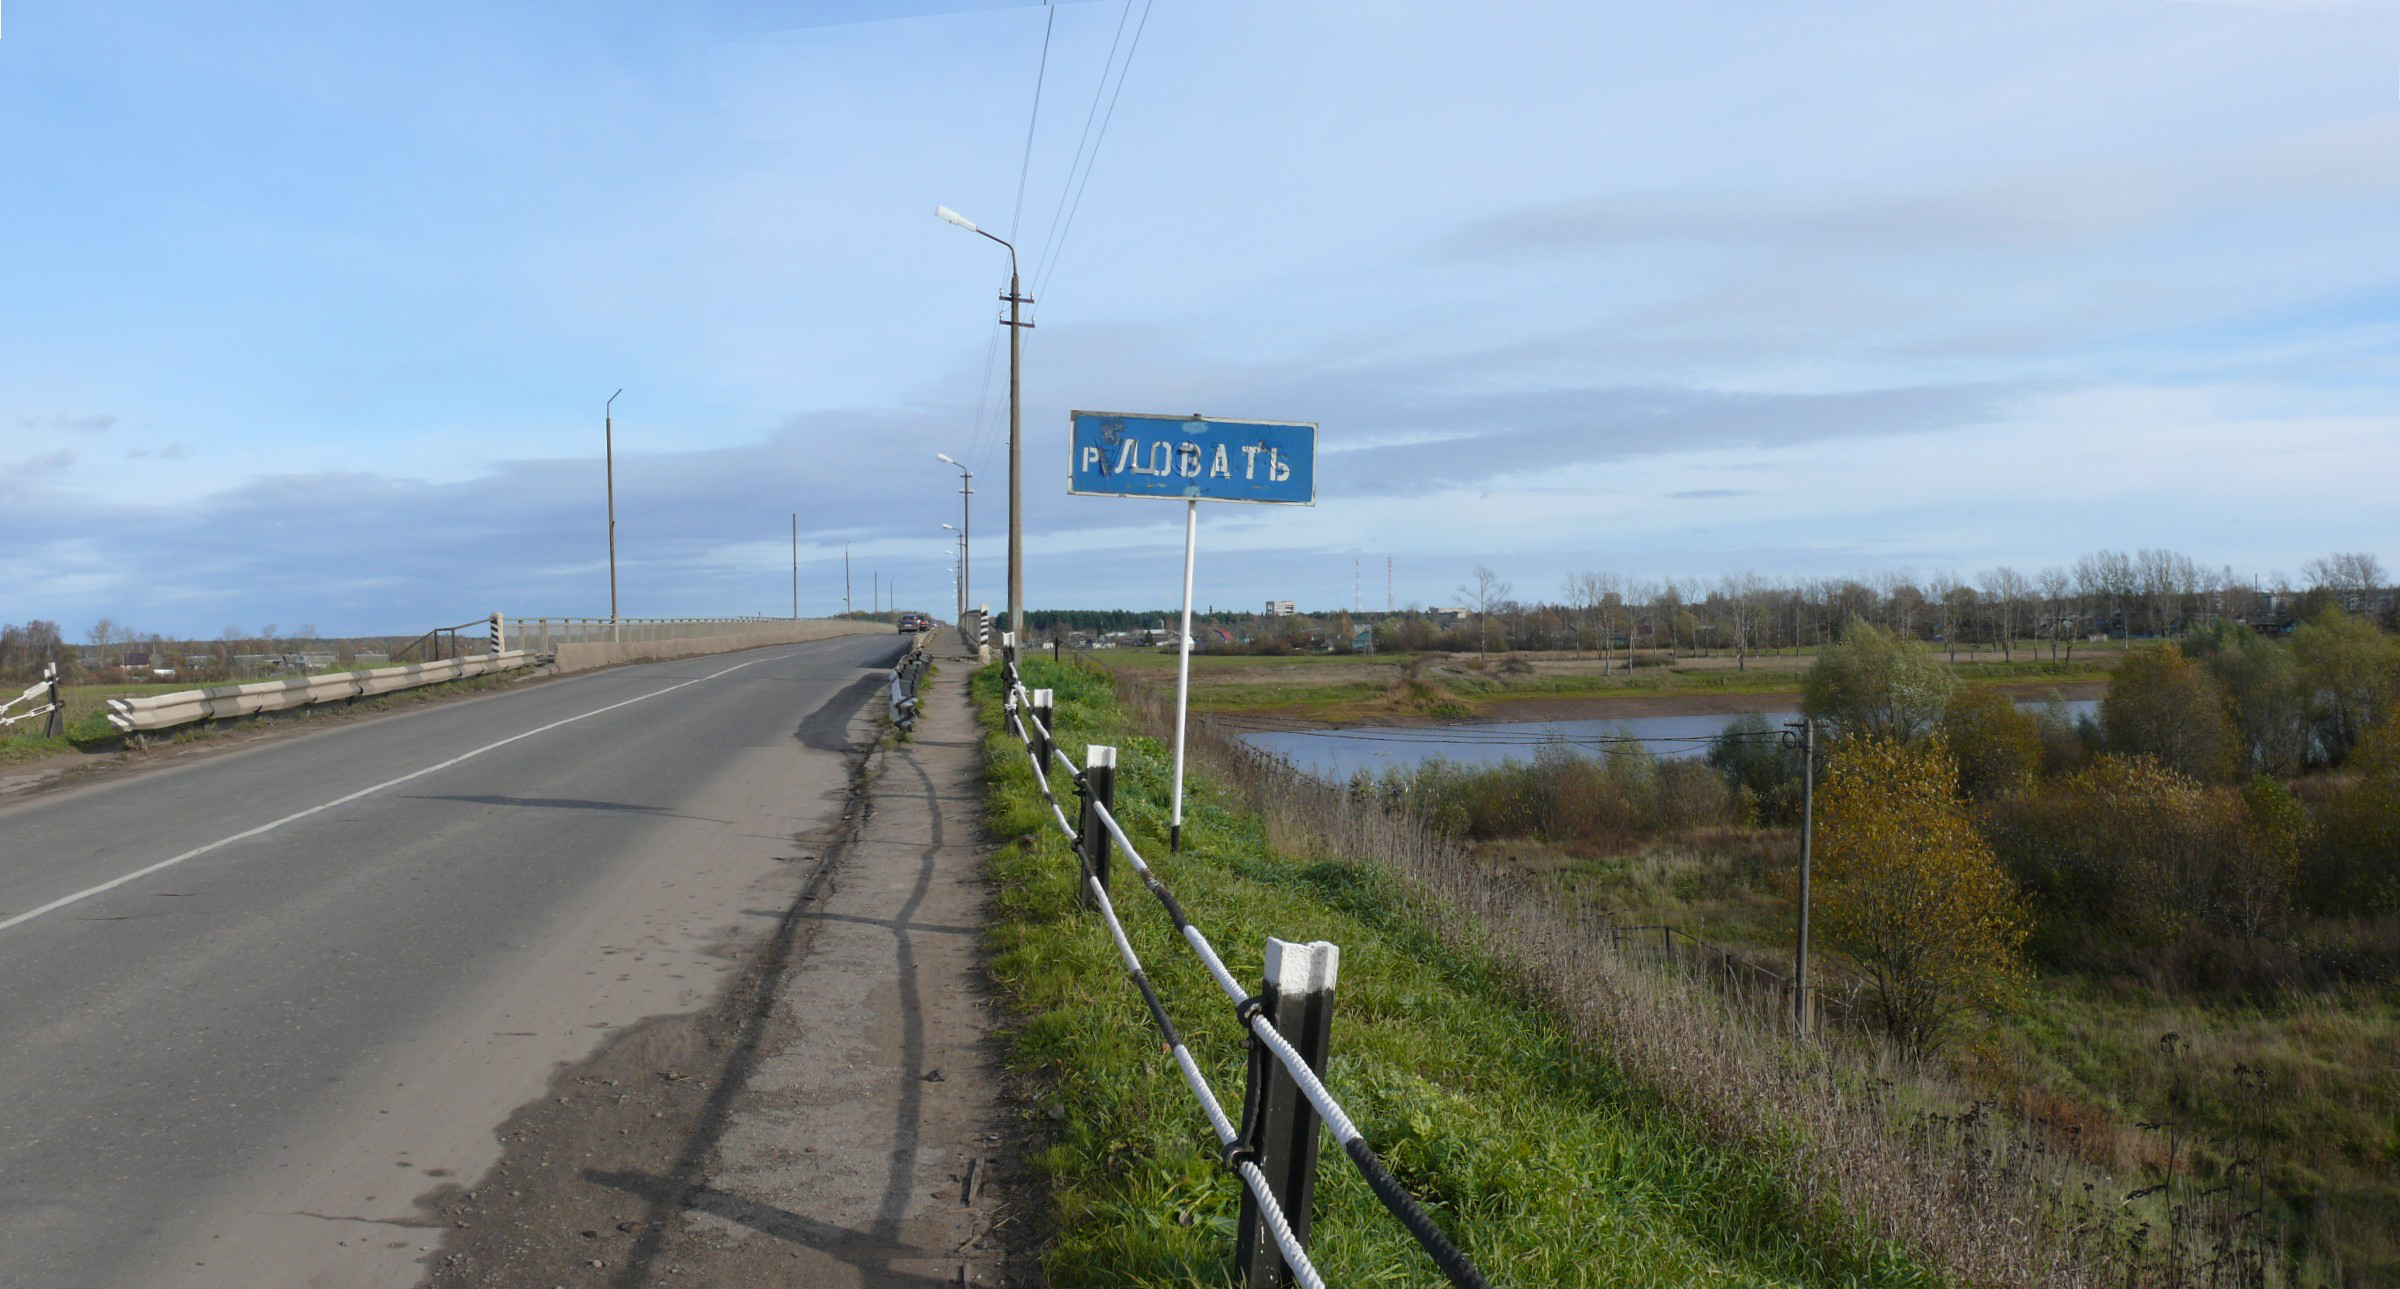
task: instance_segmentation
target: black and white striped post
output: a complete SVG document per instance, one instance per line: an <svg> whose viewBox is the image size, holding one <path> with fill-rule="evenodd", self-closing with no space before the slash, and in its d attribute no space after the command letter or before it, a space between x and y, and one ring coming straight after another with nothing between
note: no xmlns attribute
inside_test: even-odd
<svg viewBox="0 0 2400 1289"><path fill-rule="evenodd" d="M44 677L47 688L47 702L49 709L45 718L45 737L64 737L65 725L63 710L63 699L60 688L58 666L53 658L46 663Z"/></svg>
<svg viewBox="0 0 2400 1289"><path fill-rule="evenodd" d="M504 651L504 620L502 614L496 611L489 615L488 653L496 656Z"/></svg>
<svg viewBox="0 0 2400 1289"><path fill-rule="evenodd" d="M1308 1244L1321 1119L1285 1066L1253 1035L1243 1111L1241 1148L1251 1151L1299 1246ZM1271 938L1267 941L1263 993L1243 1005L1245 1022L1252 1007L1296 1050L1311 1071L1322 1078L1327 1061L1340 950L1330 942L1299 944ZM1244 1190L1237 1233L1237 1257L1246 1289L1287 1289L1290 1272L1261 1216L1255 1197Z"/></svg>
<svg viewBox="0 0 2400 1289"><path fill-rule="evenodd" d="M1096 878L1102 893L1109 891L1112 838L1101 818L1102 811L1113 815L1115 804L1114 779L1118 751L1112 746L1092 745L1087 747L1077 838L1080 865L1085 878ZM1082 901L1088 907L1094 902L1088 881L1078 885Z"/></svg>

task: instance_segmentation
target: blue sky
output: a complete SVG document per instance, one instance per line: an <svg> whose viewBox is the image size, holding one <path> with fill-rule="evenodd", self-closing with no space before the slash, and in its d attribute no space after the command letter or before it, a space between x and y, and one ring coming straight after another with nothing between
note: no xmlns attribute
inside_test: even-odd
<svg viewBox="0 0 2400 1289"><path fill-rule="evenodd" d="M19 0L0 34L0 614L211 635L230 625L397 632L481 615L606 612L599 418L615 388L623 609L629 616L789 611L790 513L800 512L803 608L838 609L846 543L862 608L871 570L898 581L907 606L948 610L949 451L977 467L978 599L999 600L1005 465L993 319L1007 266L999 249L931 217L943 202L1018 240L1040 302L1026 348L1028 599L1034 606L1169 604L1181 561L1177 507L1064 495L1067 413L1076 406L1320 422L1320 505L1203 511L1200 600L1347 606L1357 565L1376 608L1388 555L1400 604L1443 602L1477 562L1539 596L1581 568L1652 577L2038 568L2099 547L2165 546L2264 575L2341 548L2400 555L2400 5L2008 0L1954 4L1278 3L1089 0L1057 6L946 0L656 5L62 5ZM1095 101L1107 131L1071 225L1058 212ZM1141 32L1115 108L1094 90ZM1050 50L1028 166L1025 142L1046 29Z"/></svg>

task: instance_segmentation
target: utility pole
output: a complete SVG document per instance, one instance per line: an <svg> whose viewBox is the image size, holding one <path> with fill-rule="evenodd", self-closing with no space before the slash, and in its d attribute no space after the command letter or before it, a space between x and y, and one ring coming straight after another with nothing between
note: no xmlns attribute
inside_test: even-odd
<svg viewBox="0 0 2400 1289"><path fill-rule="evenodd" d="M623 392L621 388L604 403L604 452L606 464L607 526L610 579L610 619L613 627L618 618L618 591L616 561L615 524L613 505L613 400Z"/></svg>
<svg viewBox="0 0 2400 1289"><path fill-rule="evenodd" d="M960 462L937 451L937 459L961 471L962 518L959 530L958 571L959 590L958 594L960 621L964 622L964 613L972 594L970 569L971 549L971 519L972 473Z"/></svg>
<svg viewBox="0 0 2400 1289"><path fill-rule="evenodd" d="M1813 798L1815 743L1815 720L1805 717L1798 725L1800 732L1798 743L1804 753L1804 816L1799 877L1799 906L1794 978L1794 1002L1796 1031L1805 1038L1809 1030L1808 987L1808 955L1810 938L1811 874L1813 843ZM1794 742L1792 735L1786 732L1785 742L1788 747Z"/></svg>
<svg viewBox="0 0 2400 1289"><path fill-rule="evenodd" d="M849 546L845 543L844 560L845 588L844 599L844 611L846 616L853 612L852 599L850 553Z"/></svg>
<svg viewBox="0 0 2400 1289"><path fill-rule="evenodd" d="M1021 294L1014 250L1010 247L1011 273L1009 292L1010 363L1009 514L1008 591L1012 631L1020 642L1026 640L1024 617L1022 509L1021 390L1021 339L1023 330L1034 324L1022 319L1021 308L1032 301Z"/></svg>
<svg viewBox="0 0 2400 1289"><path fill-rule="evenodd" d="M793 619L796 623L800 618L799 583L797 560L797 514L793 511L792 518L792 580L793 602Z"/></svg>
<svg viewBox="0 0 2400 1289"><path fill-rule="evenodd" d="M1392 557L1387 554L1387 615L1391 614L1395 607L1394 595L1393 564Z"/></svg>
<svg viewBox="0 0 2400 1289"><path fill-rule="evenodd" d="M943 205L936 210L937 217L1002 245L1009 253L1011 268L1008 291L1001 298L1010 304L1004 324L1010 328L1009 467L1008 602L1011 630L1021 644L1025 641L1023 588L1021 387L1021 332L1036 325L1023 317L1023 306L1034 302L1022 294L1017 257L1012 243L978 227L974 222Z"/></svg>

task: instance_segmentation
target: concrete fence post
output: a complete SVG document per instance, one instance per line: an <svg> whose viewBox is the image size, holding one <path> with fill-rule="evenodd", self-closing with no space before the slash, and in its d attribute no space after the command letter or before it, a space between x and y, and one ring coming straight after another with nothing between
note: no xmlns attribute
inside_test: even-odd
<svg viewBox="0 0 2400 1289"><path fill-rule="evenodd" d="M494 655L504 652L504 619L500 612L495 611L489 615L489 636L487 653Z"/></svg>
<svg viewBox="0 0 2400 1289"><path fill-rule="evenodd" d="M1112 837L1100 816L1103 808L1113 814L1115 803L1114 780L1117 752L1114 747L1094 745L1087 747L1083 792L1078 823L1079 859L1083 875L1096 879L1103 893L1109 890ZM1079 886L1079 895L1086 908L1094 903L1087 881Z"/></svg>
<svg viewBox="0 0 2400 1289"><path fill-rule="evenodd" d="M1308 1245L1321 1120L1284 1065L1254 1036L1242 1121L1246 1145L1256 1151L1256 1161L1300 1248ZM1321 941L1303 945L1270 938L1266 945L1264 982L1259 1013L1299 1054L1310 1070L1321 1078L1327 1062L1339 952L1336 945ZM1246 1289L1285 1289L1292 1282L1272 1233L1263 1222L1255 1197L1244 1187L1237 1231L1237 1259Z"/></svg>

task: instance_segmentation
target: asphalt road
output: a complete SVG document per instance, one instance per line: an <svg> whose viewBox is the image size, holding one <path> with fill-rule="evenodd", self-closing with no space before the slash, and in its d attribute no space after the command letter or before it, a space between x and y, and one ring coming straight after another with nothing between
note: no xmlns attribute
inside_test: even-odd
<svg viewBox="0 0 2400 1289"><path fill-rule="evenodd" d="M899 640L860 636L591 673L287 739L0 808L0 1285L410 1285L433 1238L419 1200L442 1184L473 1181L498 1153L493 1127L612 1030L647 1015L696 1008L797 889L809 837L838 817L853 743Z"/></svg>

